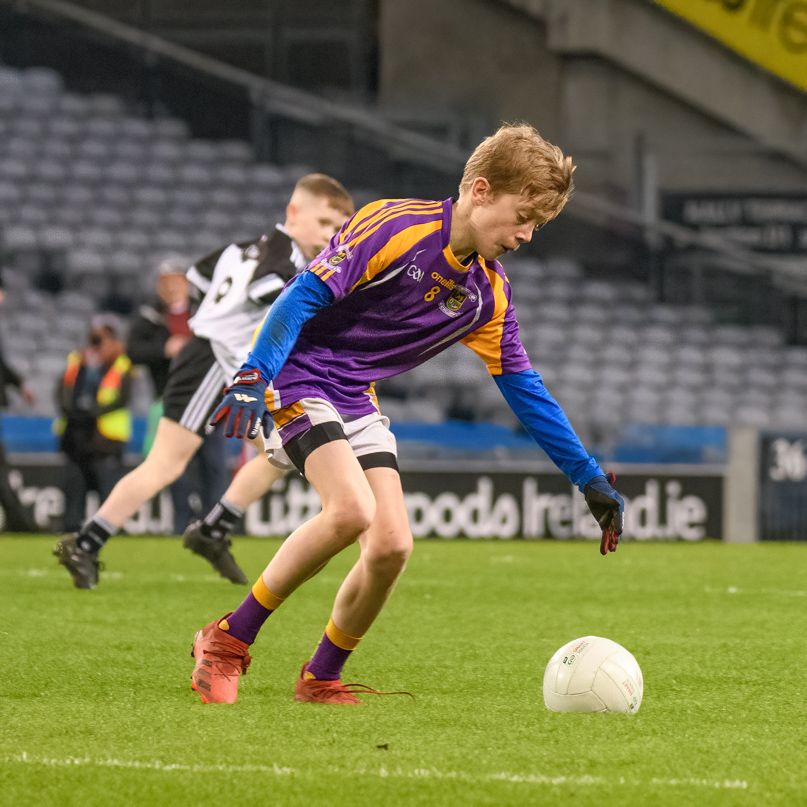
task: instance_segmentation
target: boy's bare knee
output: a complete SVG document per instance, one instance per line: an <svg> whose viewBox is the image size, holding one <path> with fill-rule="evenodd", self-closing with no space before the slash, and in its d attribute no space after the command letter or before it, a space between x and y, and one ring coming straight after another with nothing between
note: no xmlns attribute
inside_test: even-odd
<svg viewBox="0 0 807 807"><path fill-rule="evenodd" d="M390 536L383 544L368 547L363 553L365 562L374 573L394 579L403 571L411 554L413 546L411 534L405 533L398 536Z"/></svg>
<svg viewBox="0 0 807 807"><path fill-rule="evenodd" d="M328 509L327 514L330 520L337 539L346 546L354 542L365 532L370 528L375 512L375 504L371 501L364 501L357 499L343 500Z"/></svg>

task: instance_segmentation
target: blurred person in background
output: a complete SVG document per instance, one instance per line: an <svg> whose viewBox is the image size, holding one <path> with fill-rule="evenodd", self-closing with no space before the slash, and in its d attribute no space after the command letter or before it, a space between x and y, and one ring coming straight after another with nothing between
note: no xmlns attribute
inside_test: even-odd
<svg viewBox="0 0 807 807"><path fill-rule="evenodd" d="M12 469L8 464L3 443L0 438L0 504L4 513L4 517L0 526L0 530L6 530L32 532L38 530L36 525L9 482L9 474ZM22 378L6 361L0 345L0 410L5 410L9 406L8 388L13 388L19 393L27 405L32 406L35 402L35 396L32 390L27 386ZM4 293L0 287L0 305L4 300Z"/></svg>
<svg viewBox="0 0 807 807"><path fill-rule="evenodd" d="M132 375L131 362L125 351L123 322L114 314L102 313L92 316L88 340L84 348L69 355L65 372L57 390L57 404L60 414L54 424L54 430L60 438L60 448L67 458L63 487L65 499L64 525L67 530L78 530L85 517L87 491L96 490L103 502L124 473L123 456L132 432L131 416L127 407L130 399Z"/></svg>
<svg viewBox="0 0 807 807"><path fill-rule="evenodd" d="M308 174L298 181L286 209L286 219L252 242L227 245L191 266L186 276L204 297L189 324L194 335L171 363L163 398L164 409L151 450L141 465L121 479L95 516L78 531L62 536L53 551L69 571L77 588L94 588L98 581L98 551L140 506L181 475L203 441L209 417L221 399L222 392L247 356L256 330L287 282L316 257L354 211L352 199L341 183L323 174ZM234 583L246 584L247 579L230 552L231 540L218 525L234 525L243 514L243 510L224 496L213 509L214 522L210 529L193 531L183 540L184 547L206 559L221 575ZM286 472L268 463L262 441L254 440L261 454L259 461L246 463L237 476L245 486L259 485L267 489Z"/></svg>
<svg viewBox="0 0 807 807"><path fill-rule="evenodd" d="M127 353L134 364L147 366L154 384L156 399L149 408L148 425L142 453L147 455L153 444L159 422L163 414L163 396L168 381L171 362L194 336L189 324L191 316L190 287L186 274L193 261L183 256L176 254L164 257L157 268L156 293L154 299L140 307L132 322L127 345ZM174 534L182 534L195 514L191 506L191 495L197 490L204 513L210 511L225 491L229 481L226 467L227 441L220 429L204 437L202 444L186 470L170 487L173 506Z"/></svg>

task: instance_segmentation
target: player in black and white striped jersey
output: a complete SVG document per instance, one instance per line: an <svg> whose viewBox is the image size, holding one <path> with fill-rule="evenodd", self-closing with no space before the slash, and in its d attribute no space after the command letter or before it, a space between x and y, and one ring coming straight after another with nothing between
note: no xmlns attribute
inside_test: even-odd
<svg viewBox="0 0 807 807"><path fill-rule="evenodd" d="M240 366L241 357L247 354L256 328L262 320L268 308L294 274L306 265L307 260L283 224L277 225L272 233L250 242L229 245L197 262L187 272L187 278L203 297L189 325L194 335L184 350L176 357L164 396L166 416L193 432L201 434L213 402L219 399L222 387L227 385Z"/></svg>
<svg viewBox="0 0 807 807"><path fill-rule="evenodd" d="M287 281L318 254L354 211L352 198L340 183L324 174L309 174L298 181L287 207L285 222L252 242L229 245L197 262L186 275L203 298L189 324L194 335L172 362L163 398L164 414L159 423L151 451L141 465L120 480L94 517L78 532L61 537L53 551L72 576L77 588L93 588L98 582L98 551L139 507L180 476L202 443L205 425L221 397L222 389L229 383L248 354L255 330ZM212 530L184 542L186 547L206 558L222 576L240 584L248 581L232 557L227 530ZM266 461L262 441L258 443L260 456L242 468L238 480L249 491L267 488L283 474ZM228 512L237 519L240 509L236 503L228 504L225 493L223 517L227 523Z"/></svg>

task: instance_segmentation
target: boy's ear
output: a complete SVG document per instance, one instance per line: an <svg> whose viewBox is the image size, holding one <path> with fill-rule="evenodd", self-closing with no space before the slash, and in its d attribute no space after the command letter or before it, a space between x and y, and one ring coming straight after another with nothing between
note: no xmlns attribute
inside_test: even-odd
<svg viewBox="0 0 807 807"><path fill-rule="evenodd" d="M483 177L477 177L472 182L470 190L470 194L472 199L475 204L482 204L490 198L491 190L489 181Z"/></svg>

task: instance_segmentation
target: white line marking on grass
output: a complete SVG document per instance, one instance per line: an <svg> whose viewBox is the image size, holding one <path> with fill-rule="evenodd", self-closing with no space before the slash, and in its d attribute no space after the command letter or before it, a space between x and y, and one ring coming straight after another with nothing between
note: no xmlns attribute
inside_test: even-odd
<svg viewBox="0 0 807 807"><path fill-rule="evenodd" d="M230 582L219 576L211 574L199 575L195 575L175 574L173 573L169 575L170 582L181 583L197 583L201 582L208 583L212 582L219 583Z"/></svg>
<svg viewBox="0 0 807 807"><path fill-rule="evenodd" d="M748 783L743 780L731 780L727 779L720 781L714 781L702 779L689 778L685 779L662 779L652 778L650 784L657 784L669 786L692 786L731 789L747 789Z"/></svg>
<svg viewBox="0 0 807 807"><path fill-rule="evenodd" d="M454 771L443 771L433 768L420 768L407 771L400 769L389 770L383 767L377 770L370 770L362 769L354 772L355 775L401 778L436 779L447 779L458 780L472 783L501 781L510 783L544 785L554 786L567 784L572 785L606 785L610 784L605 778L589 776L547 776L539 774L525 774L499 773L475 775ZM329 774L339 773L338 770L330 769ZM625 784L623 779L618 784Z"/></svg>
<svg viewBox="0 0 807 807"><path fill-rule="evenodd" d="M640 786L647 784L670 787L703 787L719 789L747 789L748 783L743 780L713 780L690 778L673 779L653 778L649 780L609 780L603 777L586 775L580 776L529 774L504 772L485 774L470 774L460 771L443 771L436 768L390 769L383 766L371 769L348 769L329 765L326 774L350 777L363 776L386 778L453 780L471 783L498 782L545 786L615 786L619 785ZM304 778L320 777L323 771L306 771L278 765L234 765L222 764L216 765L167 763L160 760L146 761L83 757L56 758L33 756L24 751L1 759L3 763L19 763L59 768L76 767L104 767L171 772L175 771L201 773L266 773L279 776L300 776Z"/></svg>
<svg viewBox="0 0 807 807"><path fill-rule="evenodd" d="M733 586L726 589L716 589L710 586L704 586L704 592L708 594L718 593L739 594L764 595L794 597L803 597L807 596L807 590L793 590L764 588L760 589L751 589L743 588L742 590Z"/></svg>
<svg viewBox="0 0 807 807"><path fill-rule="evenodd" d="M578 776L500 773L475 775L454 771L441 771L434 768L418 769L407 771L401 769L389 770L382 767L376 771L363 769L352 772L331 768L328 774L365 775L381 777L451 779L473 783L501 781L510 783L555 786L563 785L580 786L604 786L625 785L640 786L647 783L641 780L627 780L621 777L618 781L588 775ZM691 786L715 788L747 789L748 784L745 780L728 780L716 781L692 778L684 779L670 779L652 778L649 784L667 786Z"/></svg>
<svg viewBox="0 0 807 807"><path fill-rule="evenodd" d="M148 574L138 575L138 581L167 580L173 583L219 583L223 584L229 582L216 574L197 574L193 575L173 573L165 574ZM43 569L38 568L22 569L0 572L0 576L13 575L21 577L38 578L48 577L70 579L64 577L64 569L59 566L54 566L53 568ZM124 578L124 573L119 571L106 571L101 574L101 582L119 581ZM336 581L337 577L332 579Z"/></svg>
<svg viewBox="0 0 807 807"><path fill-rule="evenodd" d="M56 577L69 580L65 575L65 570L59 566L54 566L53 568L43 569L36 568L22 569L7 572L6 574L34 578ZM103 582L120 580L124 577L122 572L111 571L102 573L102 578Z"/></svg>
<svg viewBox="0 0 807 807"><path fill-rule="evenodd" d="M296 772L294 769L273 764L272 766L256 765L191 765L175 763L165 763L160 760L148 761L110 759L83 757L69 757L63 758L33 757L24 751L18 754L5 758L4 762L14 762L38 765L49 767L73 767L82 766L122 768L152 770L168 772L177 771L228 773L241 772L253 772L268 773L278 775L289 775Z"/></svg>

